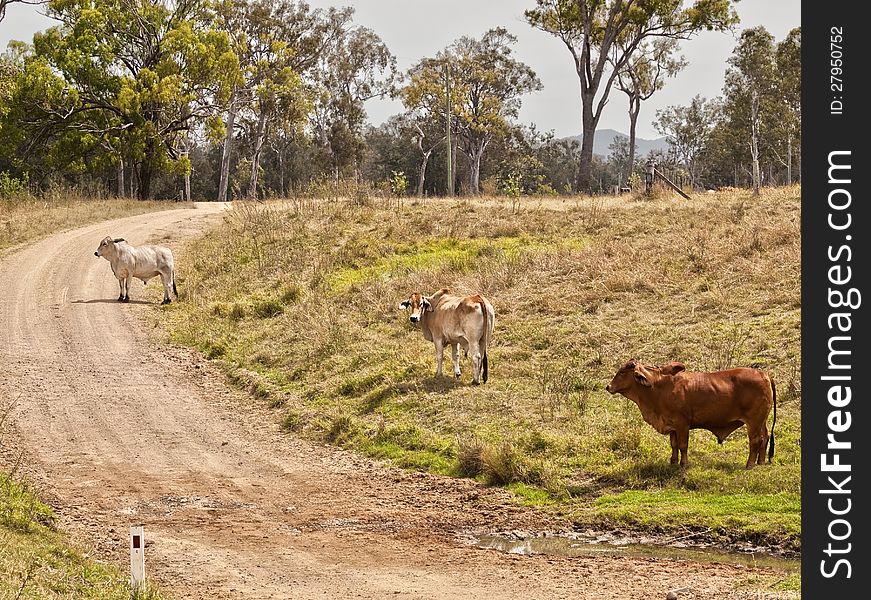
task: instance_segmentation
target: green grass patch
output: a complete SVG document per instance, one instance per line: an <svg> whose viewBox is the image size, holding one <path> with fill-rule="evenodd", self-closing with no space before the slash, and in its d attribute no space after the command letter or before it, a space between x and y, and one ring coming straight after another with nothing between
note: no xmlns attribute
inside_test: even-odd
<svg viewBox="0 0 871 600"><path fill-rule="evenodd" d="M87 553L73 546L64 534L55 528L53 512L24 486L2 473L0 477L0 598L73 598L111 600L128 600L132 598L140 600L159 600L163 597L156 588L150 587L133 596L126 577L117 567L96 561Z"/></svg>
<svg viewBox="0 0 871 600"><path fill-rule="evenodd" d="M340 269L329 276L328 285L331 292L337 295L347 291L352 287L379 280L385 281L417 271L444 268L457 272L467 272L475 268L478 259L498 257L513 259L523 252L538 252L549 249L580 249L585 242L580 239L550 240L523 237L501 237L492 239L478 238L467 239L447 238L432 239L421 243L399 244L392 248L382 247L380 252L390 254L373 258L365 254L354 259L354 266Z"/></svg>
<svg viewBox="0 0 871 600"><path fill-rule="evenodd" d="M550 493L540 488L522 483L514 483L507 486L521 501L524 505L531 506L550 506L557 502Z"/></svg>
<svg viewBox="0 0 871 600"><path fill-rule="evenodd" d="M720 535L733 535L765 543L772 543L771 532L778 532L792 536L800 535L800 495L789 493L767 494L717 494L665 489L654 491L628 490L614 494L603 495L593 502L590 509L595 516L626 526L657 531L675 529L689 524L694 529L709 529Z"/></svg>

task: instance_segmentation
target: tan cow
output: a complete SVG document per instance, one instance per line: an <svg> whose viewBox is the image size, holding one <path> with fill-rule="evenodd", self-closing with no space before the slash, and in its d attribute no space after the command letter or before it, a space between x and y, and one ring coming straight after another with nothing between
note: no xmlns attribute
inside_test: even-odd
<svg viewBox="0 0 871 600"><path fill-rule="evenodd" d="M141 279L146 285L148 280L156 276L160 276L164 287L164 296L162 304L170 304L170 290L178 297L175 281L174 260L171 250L163 246L147 245L136 247L129 244L122 238L113 239L107 235L101 242L94 254L98 257L102 257L108 260L115 275L119 282L120 289L119 302L129 302L129 287L134 277Z"/></svg>
<svg viewBox="0 0 871 600"><path fill-rule="evenodd" d="M452 349L452 357L455 375L458 379L461 374L459 362L459 348L462 347L466 355L471 357L473 369L473 384L486 383L488 378L488 367L487 348L493 333L495 321L495 314L492 304L480 294L463 297L451 294L448 289L444 288L427 297L415 292L399 305L400 309L411 309L410 320L413 324L420 323L422 332L426 340L434 343L437 366L436 375L442 376L443 352L445 345L450 345Z"/></svg>
<svg viewBox="0 0 871 600"><path fill-rule="evenodd" d="M730 434L742 425L747 424L749 442L749 455L746 468L765 463L765 449L770 439L768 458L770 463L774 453L774 426L776 422L776 390L774 380L767 374L754 368L738 368L714 372L689 372L681 362L671 362L660 367L643 365L632 359L619 369L606 389L611 394L620 393L637 404L645 421L660 433L669 435L672 449L671 464L677 463L680 451L680 465L686 467L689 429L705 429L711 431L721 443ZM766 420L773 405L774 413L770 438Z"/></svg>

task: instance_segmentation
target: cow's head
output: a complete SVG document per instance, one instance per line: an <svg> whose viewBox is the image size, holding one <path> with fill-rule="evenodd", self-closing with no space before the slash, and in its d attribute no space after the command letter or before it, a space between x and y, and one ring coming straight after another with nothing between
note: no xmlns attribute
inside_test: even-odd
<svg viewBox="0 0 871 600"><path fill-rule="evenodd" d="M420 322L424 312L432 312L432 306L430 301L426 297L419 293L415 292L408 299L403 301L399 304L399 308L403 310L412 310L409 319L412 323L416 323Z"/></svg>
<svg viewBox="0 0 871 600"><path fill-rule="evenodd" d="M114 239L107 235L101 242L94 254L98 257L103 256L109 256L115 254L115 245L122 242L126 242L125 238L116 238Z"/></svg>
<svg viewBox="0 0 871 600"><path fill-rule="evenodd" d="M631 359L620 368L606 388L606 391L612 394L625 392L631 389L636 385L640 385L646 387L652 387L652 381L653 375L648 367L642 365L635 359Z"/></svg>
<svg viewBox="0 0 871 600"><path fill-rule="evenodd" d="M110 236L106 236L101 242L97 249L93 254L98 257L103 256L114 251L114 247L115 241Z"/></svg>

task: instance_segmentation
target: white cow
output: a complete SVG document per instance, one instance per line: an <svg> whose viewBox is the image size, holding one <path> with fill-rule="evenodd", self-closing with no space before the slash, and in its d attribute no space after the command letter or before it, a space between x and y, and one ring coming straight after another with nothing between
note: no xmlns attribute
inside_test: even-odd
<svg viewBox="0 0 871 600"><path fill-rule="evenodd" d="M148 245L136 247L130 245L122 238L114 239L108 236L103 239L95 252L95 256L105 258L110 262L113 272L119 281L120 291L118 302L129 302L129 286L134 277L141 279L145 284L153 277L160 275L164 288L164 298L162 304L170 304L170 289L178 297L174 274L174 259L170 249L162 246Z"/></svg>

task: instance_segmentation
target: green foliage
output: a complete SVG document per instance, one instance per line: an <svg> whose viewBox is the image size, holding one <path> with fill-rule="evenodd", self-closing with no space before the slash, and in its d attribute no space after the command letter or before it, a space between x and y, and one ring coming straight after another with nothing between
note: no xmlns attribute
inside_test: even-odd
<svg viewBox="0 0 871 600"><path fill-rule="evenodd" d="M511 198L517 198L523 193L523 185L522 187L523 176L521 173L511 172L506 175L498 179L498 192Z"/></svg>
<svg viewBox="0 0 871 600"><path fill-rule="evenodd" d="M517 39L502 27L488 30L479 40L464 36L433 58L424 59L409 71L409 83L399 91L402 101L409 110L421 113L428 119L441 119L450 105L451 131L460 141L459 148L470 160L469 183L470 194L478 194L480 190L480 164L486 148L494 139L509 134L509 119L517 117L521 95L541 89L541 82L531 68L512 57L512 46ZM450 81L450 99L447 95L446 76Z"/></svg>
<svg viewBox="0 0 871 600"><path fill-rule="evenodd" d="M686 167L693 185L698 185L702 166L701 162L722 108L720 103L714 99L710 101L697 94L688 106L672 106L657 111L654 125L659 132L667 137L673 151L680 161Z"/></svg>
<svg viewBox="0 0 871 600"><path fill-rule="evenodd" d="M55 0L48 5L49 14L60 24L34 36L34 50L24 58L24 68L18 82L14 106L28 106L29 117L14 119L20 125L12 140L18 146L31 143L29 133L34 127L44 133L37 138L48 152L47 164L74 173L101 170L123 159L137 165L140 197L149 197L153 175L170 167L180 157L176 149L179 136L207 118L229 97L231 86L238 76L238 63L226 33L210 28L210 3L205 0L178 3L108 0ZM180 165L177 172L184 172L188 167Z"/></svg>
<svg viewBox="0 0 871 600"><path fill-rule="evenodd" d="M525 12L526 19L532 26L554 35L564 43L574 59L576 73L580 81L584 120L583 127L584 135L590 143L606 103L615 78L609 75L609 68L619 73L632 68L630 62L638 56L638 47L653 39L686 39L701 31L708 30L724 31L739 21L731 0L696 0L688 4L671 0L659 0L641 3L621 2L616 0L580 3L569 0L536 0L536 7ZM581 157L578 179L579 190L590 190L593 156L591 142Z"/></svg>
<svg viewBox="0 0 871 600"><path fill-rule="evenodd" d="M392 194L397 197L403 197L407 194L408 188L408 180L405 174L399 171L391 171L390 188Z"/></svg>
<svg viewBox="0 0 871 600"><path fill-rule="evenodd" d="M15 178L6 172L0 172L0 199L12 199L27 192L28 184L28 176L26 172L21 178Z"/></svg>

